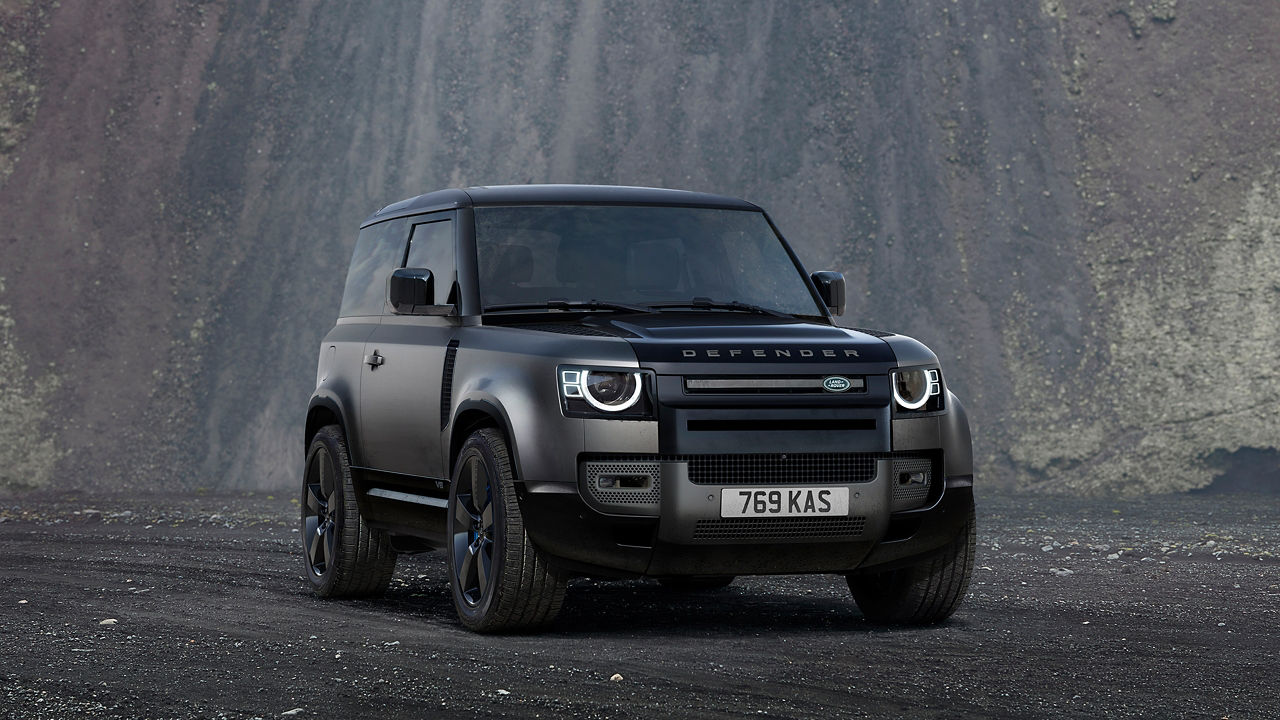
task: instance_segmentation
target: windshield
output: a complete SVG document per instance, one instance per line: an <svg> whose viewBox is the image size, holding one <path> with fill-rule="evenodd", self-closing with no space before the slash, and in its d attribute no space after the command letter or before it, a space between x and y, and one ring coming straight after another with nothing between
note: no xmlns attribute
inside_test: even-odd
<svg viewBox="0 0 1280 720"><path fill-rule="evenodd" d="M634 305L731 309L734 303L795 315L822 316L800 272L762 213L754 211L667 207L584 206L477 207L475 221L481 301L486 310L503 305L543 304L552 301L622 303Z"/></svg>

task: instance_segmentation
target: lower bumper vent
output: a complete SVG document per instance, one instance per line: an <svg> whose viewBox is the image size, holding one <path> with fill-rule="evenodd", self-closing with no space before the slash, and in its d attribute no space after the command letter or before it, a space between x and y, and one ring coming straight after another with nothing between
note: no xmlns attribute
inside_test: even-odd
<svg viewBox="0 0 1280 720"><path fill-rule="evenodd" d="M772 540L794 538L855 538L863 533L866 523L866 517L857 516L851 517L789 518L736 518L697 520L693 534L693 540Z"/></svg>
<svg viewBox="0 0 1280 720"><path fill-rule="evenodd" d="M846 483L869 482L875 478L877 459L885 455L873 453L803 453L795 454L692 455L679 458L688 461L690 482L702 485L790 484L803 483Z"/></svg>
<svg viewBox="0 0 1280 720"><path fill-rule="evenodd" d="M918 508L925 504L932 488L933 470L933 461L927 457L895 457L893 464L891 511L896 512Z"/></svg>
<svg viewBox="0 0 1280 720"><path fill-rule="evenodd" d="M647 513L656 512L661 494L661 481L660 466L658 462L589 462L582 463L582 483L589 498L602 509L609 512L635 513L641 511Z"/></svg>

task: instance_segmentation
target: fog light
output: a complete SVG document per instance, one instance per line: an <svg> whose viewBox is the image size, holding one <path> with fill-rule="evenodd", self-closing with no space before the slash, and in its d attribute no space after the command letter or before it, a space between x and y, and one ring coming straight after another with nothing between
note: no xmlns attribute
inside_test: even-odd
<svg viewBox="0 0 1280 720"><path fill-rule="evenodd" d="M598 487L603 488L636 489L648 489L651 485L650 477L647 475L641 475L629 474L623 475L613 474L611 475L600 475L597 480Z"/></svg>
<svg viewBox="0 0 1280 720"><path fill-rule="evenodd" d="M920 484L924 484L927 479L925 472L902 472L899 477L899 483L903 485Z"/></svg>

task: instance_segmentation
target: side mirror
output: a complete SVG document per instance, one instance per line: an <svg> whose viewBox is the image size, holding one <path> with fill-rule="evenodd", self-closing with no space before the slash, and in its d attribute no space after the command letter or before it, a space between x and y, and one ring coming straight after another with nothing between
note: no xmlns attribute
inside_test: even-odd
<svg viewBox="0 0 1280 720"><path fill-rule="evenodd" d="M447 314L451 307L434 305L434 280L432 272L425 268L401 268L393 271L388 281L387 299L394 312L398 314L425 314L432 315Z"/></svg>
<svg viewBox="0 0 1280 720"><path fill-rule="evenodd" d="M842 273L834 271L819 271L811 274L811 279L815 285L821 298L833 315L839 316L843 314L845 307L845 281Z"/></svg>

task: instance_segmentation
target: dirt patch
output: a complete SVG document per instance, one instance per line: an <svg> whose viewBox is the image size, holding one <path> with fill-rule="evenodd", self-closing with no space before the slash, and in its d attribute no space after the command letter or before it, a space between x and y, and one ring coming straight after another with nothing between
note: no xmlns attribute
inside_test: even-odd
<svg viewBox="0 0 1280 720"><path fill-rule="evenodd" d="M280 496L24 498L0 508L0 570L7 582L0 619L0 717L55 718L89 711L102 718L150 716L239 718L370 713L405 718L442 714L488 717L834 717L1269 717L1278 691L1271 638L1280 615L1280 515L1270 498L1164 496L1122 503L989 497L979 500L979 550L971 592L951 622L925 629L881 628L861 619L841 578L820 575L740 579L723 592L678 593L647 582L573 581L562 617L546 634L488 638L464 632L453 615L442 558L435 554L402 559L390 592L378 600L323 602L306 591L295 525L297 506Z"/></svg>

